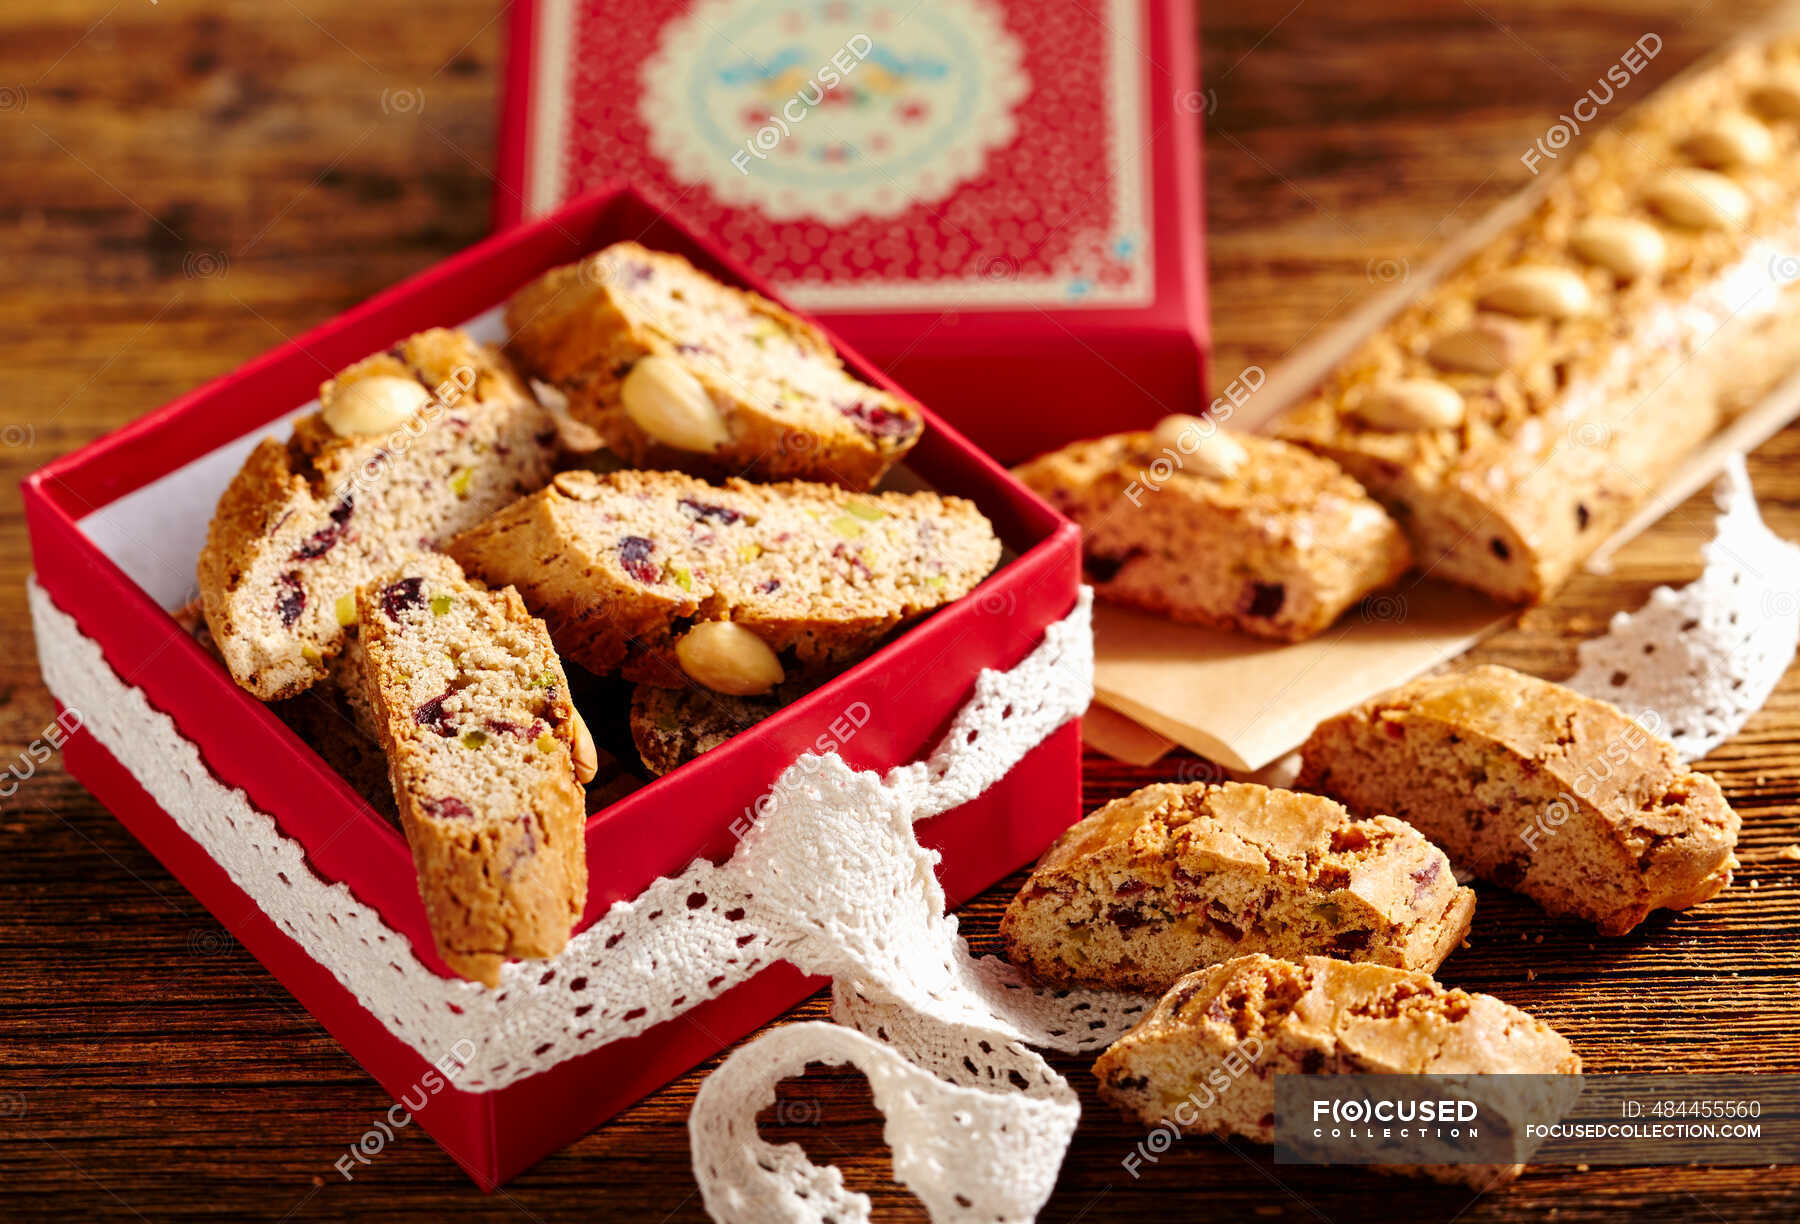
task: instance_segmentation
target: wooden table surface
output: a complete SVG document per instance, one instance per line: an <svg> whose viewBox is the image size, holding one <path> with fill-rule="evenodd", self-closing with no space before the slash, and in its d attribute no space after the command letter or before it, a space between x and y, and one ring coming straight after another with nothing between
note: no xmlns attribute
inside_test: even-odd
<svg viewBox="0 0 1800 1224"><path fill-rule="evenodd" d="M404 8L349 0L61 0L0 10L0 254L12 288L0 300L8 395L0 414L0 740L10 761L53 714L36 666L21 584L31 567L15 485L23 474L481 237L488 226L502 24L494 0L418 0ZM53 762L0 805L0 1214L11 1218L112 1216L322 1219L380 1214L503 1219L701 1220L683 1123L706 1065L489 1197L478 1194L423 1132L407 1130L352 1185L331 1167L389 1099L159 865ZM1763 4L1380 0L1217 4L1204 18L1204 64L1211 111L1205 161L1218 372L1268 365L1421 261L1444 236L1529 179L1520 153L1645 31L1664 42L1634 97L1764 10ZM1745 731L1705 761L1744 818L1739 881L1718 901L1613 941L1484 888L1477 934L1442 976L1528 1008L1569 1034L1593 1070L1800 1069L1795 983L1800 865L1777 854L1800 837L1800 673L1793 673ZM1046 1219L1507 1220L1778 1220L1800 1216L1800 1170L1534 1170L1509 1190L1482 1197L1349 1171L1276 1169L1263 1151L1196 1138L1134 1180L1120 1163L1142 1134L1098 1103L1086 1067L1065 1061L1085 1114ZM1553 678L1572 671L1574 644L1662 583L1694 578L1711 515L1692 502L1625 551L1612 577L1586 577L1479 653ZM916 1218L919 1204L893 1186L879 1122L859 1077L815 1073L788 1086L776 1128L874 1195L881 1218ZM1756 453L1750 466L1770 522L1800 539L1800 430L1788 430ZM1147 771L1089 760L1086 795L1092 805L1179 769L1179 757ZM1008 886L967 907L964 928L987 945Z"/></svg>

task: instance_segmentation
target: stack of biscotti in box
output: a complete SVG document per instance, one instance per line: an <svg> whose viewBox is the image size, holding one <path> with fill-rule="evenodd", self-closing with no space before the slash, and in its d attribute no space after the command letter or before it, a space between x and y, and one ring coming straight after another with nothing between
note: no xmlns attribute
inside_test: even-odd
<svg viewBox="0 0 1800 1224"><path fill-rule="evenodd" d="M1274 424L1274 440L1232 435L1217 422L1172 417L1156 430L1080 442L1021 466L1018 475L1083 525L1087 573L1101 596L1172 618L1283 640L1307 638L1409 567L1515 604L1544 601L1720 425L1800 367L1800 296L1790 254L1800 248L1800 35L1737 47L1661 90L1566 161L1532 208L1368 337Z"/></svg>
<svg viewBox="0 0 1800 1224"><path fill-rule="evenodd" d="M873 491L924 428L916 405L853 376L817 329L755 294L724 286L680 258L623 242L526 285L507 306L508 342L495 349L447 328L415 334L335 375L288 440L264 439L221 497L198 565L205 632L233 677L342 762L383 760L439 955L454 972L495 986L507 959L552 957L563 948L586 903L585 795L602 757L574 696L617 743L636 744L646 777L666 772L719 744L874 650L895 631L971 591L1000 559L993 527L969 501L933 493ZM546 403L549 388L611 448L611 471L564 449L565 423Z"/></svg>

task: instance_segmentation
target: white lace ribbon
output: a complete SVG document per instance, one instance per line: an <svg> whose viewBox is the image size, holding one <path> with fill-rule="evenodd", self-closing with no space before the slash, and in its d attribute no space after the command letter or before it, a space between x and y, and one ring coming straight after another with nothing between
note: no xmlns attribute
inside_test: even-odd
<svg viewBox="0 0 1800 1224"><path fill-rule="evenodd" d="M867 1076L877 1107L882 1111L896 1179L915 1193L935 1221L1029 1222L1048 1196L1081 1112L1073 1089L1039 1057L1021 1046L997 1047L947 1030L930 1043L939 1051L955 1051L980 1070L972 1075L961 1064L932 1070L855 1028L810 1021L782 1026L734 1053L702 1086L689 1119L695 1171L709 1215L729 1224L847 1224L870 1219L870 1202L863 1194L846 1191L836 1167L813 1167L797 1144L771 1145L758 1134L757 1113L773 1101L776 1083L802 1073L809 1063L854 1064Z"/></svg>
<svg viewBox="0 0 1800 1224"><path fill-rule="evenodd" d="M1634 716L1654 713L1658 732L1670 740L1685 761L1700 758L1738 731L1765 702L1793 659L1800 636L1800 549L1780 538L1763 523L1742 456L1733 458L1713 487L1719 513L1701 577L1679 590L1659 586L1639 611L1614 615L1607 633L1579 646L1580 669L1564 683L1575 690L1612 703Z"/></svg>
<svg viewBox="0 0 1800 1224"><path fill-rule="evenodd" d="M918 844L912 826L949 798L938 789L957 768L944 754L983 736L977 698L926 765L904 767L881 779L827 757L785 773L776 811L750 834L731 864L742 869L754 925L777 932L781 955L808 972L834 978L834 1015L851 1029L816 1023L780 1027L740 1048L709 1078L695 1101L689 1124L695 1172L710 1214L733 1224L848 1224L870 1218L867 1197L845 1191L836 1169L814 1167L796 1145L769 1146L756 1132L756 1114L773 1099L776 1085L814 1061L855 1063L867 1077L884 1116L896 1177L914 1191L936 1221L1029 1221L1048 1197L1080 1114L1074 1091L1028 1044L1075 1052L1097 1050L1131 1026L1152 1001L1143 997L1087 991L1052 992L1029 987L1004 961L971 956L934 874L938 855ZM1036 740L1016 733L1008 759Z"/></svg>
<svg viewBox="0 0 1800 1224"><path fill-rule="evenodd" d="M429 1060L468 1041L477 1051L458 1085L470 1091L491 1091L622 1037L636 1035L749 978L777 958L828 972L837 964L831 947L901 926L845 905L841 886L825 888L826 873L786 869L780 859L847 870L855 853L893 896L905 895L914 946L936 948L954 927L917 843L900 876L891 853L896 818L915 821L948 810L982 793L1046 736L1084 708L1091 692L1092 658L1089 593L1025 660L1008 672L983 671L969 700L930 759L878 775L853 771L836 756L802 758L779 778L744 846L723 866L699 861L678 877L659 879L635 899L617 905L552 960L508 964L499 990L437 976L417 960L407 940L342 884L323 881L305 864L304 851L239 790L220 783L173 721L112 671L100 650L33 580L28 591L46 684L183 829L226 869L233 881L397 1036ZM778 913L751 900L758 889L795 907ZM799 908L830 903L836 912ZM918 890L921 871L932 891Z"/></svg>

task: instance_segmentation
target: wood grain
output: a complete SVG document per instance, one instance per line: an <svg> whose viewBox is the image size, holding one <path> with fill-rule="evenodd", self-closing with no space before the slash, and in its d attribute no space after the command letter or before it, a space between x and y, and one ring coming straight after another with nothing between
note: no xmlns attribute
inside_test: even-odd
<svg viewBox="0 0 1800 1224"><path fill-rule="evenodd" d="M0 248L12 289L0 299L0 341L10 372L0 423L0 738L9 757L41 732L53 709L37 675L21 586L30 565L15 486L19 476L478 238L487 228L501 35L494 3L418 0L402 9L343 0L66 1L0 10ZM491 1197L479 1195L422 1132L408 1131L351 1184L331 1166L389 1101L343 1052L87 794L52 764L0 802L0 1212L13 1219L62 1217L703 1219L689 1167L684 1119L704 1066ZM1521 152L1646 30L1665 45L1627 102L1766 9L1766 4L1375 0L1345 6L1277 0L1213 6L1205 15L1203 58L1212 103L1205 163L1218 372L1268 365L1414 266L1458 226L1526 182ZM1745 818L1740 881L1719 901L1611 942L1484 888L1476 937L1443 971L1447 981L1500 994L1557 1024L1597 1070L1751 1068L1800 1072L1800 1023L1795 1022L1800 866L1777 855L1800 838L1800 678L1791 675L1750 727L1706 761ZM1800 1214L1795 1170L1535 1170L1507 1192L1483 1196L1335 1170L1275 1168L1261 1150L1189 1140L1134 1180L1120 1164L1141 1133L1098 1104L1085 1066L1067 1061L1087 1112L1046 1219L1789 1220ZM1585 577L1479 653L1549 677L1572 671L1575 643L1660 584L1695 577L1710 515L1692 502L1623 552L1609 578ZM892 1185L878 1118L858 1077L815 1073L790 1085L768 1129L839 1165L883 1218L917 1218L917 1203ZM1800 431L1787 430L1756 452L1751 469L1771 523L1800 538ZM1093 805L1179 769L1178 757L1150 770L1089 761L1085 798ZM1010 889L1003 884L964 910L964 928L985 947Z"/></svg>

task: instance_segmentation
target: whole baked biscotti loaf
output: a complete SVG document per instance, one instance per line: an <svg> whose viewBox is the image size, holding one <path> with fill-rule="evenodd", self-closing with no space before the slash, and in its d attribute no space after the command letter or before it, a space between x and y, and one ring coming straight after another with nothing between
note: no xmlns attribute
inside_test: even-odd
<svg viewBox="0 0 1800 1224"><path fill-rule="evenodd" d="M1176 983L1140 1022L1105 1051L1093 1065L1101 1096L1146 1125L1174 1119L1189 1133L1241 1136L1262 1144L1275 1141L1275 1076L1285 1074L1576 1075L1582 1064L1567 1040L1548 1025L1492 996L1443 987L1427 973L1309 956L1295 963L1254 953L1189 974ZM1439 1180L1491 1185L1517 1177L1522 1165L1436 1165L1403 1167L1379 1166L1383 1171L1420 1173Z"/></svg>
<svg viewBox="0 0 1800 1224"><path fill-rule="evenodd" d="M452 330L421 332L346 369L322 387L320 409L298 420L287 443L267 438L257 446L219 500L197 568L205 616L222 658L238 684L265 701L294 696L325 677L354 620L355 589L418 550L430 548L549 480L555 456L556 425L499 354Z"/></svg>
<svg viewBox="0 0 1800 1224"><path fill-rule="evenodd" d="M582 781L593 776L594 750L569 696L568 683L545 629L510 588L492 591L465 579L451 559L438 554L420 554L357 593L356 608L365 672L400 817L414 856L421 892L438 952L456 973L495 986L509 957L552 957L562 950L587 900Z"/></svg>
<svg viewBox="0 0 1800 1224"><path fill-rule="evenodd" d="M995 566L1001 548L988 521L971 502L932 493L854 494L832 486L800 482L759 485L733 479L717 486L681 473L622 471L601 476L586 472L560 472L551 485L451 540L448 550L472 573L494 584L511 583L546 622L562 654L594 672L673 688L695 683L735 696L754 696L785 682L828 671L869 653L891 630L969 593Z"/></svg>
<svg viewBox="0 0 1800 1224"><path fill-rule="evenodd" d="M1078 442L1016 468L1018 477L1082 527L1085 572L1101 596L1173 618L1283 640L1315 636L1360 598L1398 578L1412 563L1406 536L1376 501L1330 461L1280 440L1219 432L1215 424L1177 415L1155 429Z"/></svg>
<svg viewBox="0 0 1800 1224"><path fill-rule="evenodd" d="M1456 865L1530 897L1551 914L1584 917L1607 935L1628 932L1657 908L1682 909L1710 898L1730 883L1740 822L1711 778L1685 768L1670 745L1616 708L1546 681L1494 665L1419 679L1320 725L1304 745L1298 785L1332 795L1355 811L1393 813L1442 846Z"/></svg>
<svg viewBox="0 0 1800 1224"><path fill-rule="evenodd" d="M807 479L867 490L919 440L923 420L913 403L855 378L817 328L755 293L725 286L679 257L622 241L570 266L555 269L519 291L508 304L509 351L525 371L563 390L576 417L592 425L630 466L678 470L711 477L751 475L763 479Z"/></svg>
<svg viewBox="0 0 1800 1224"><path fill-rule="evenodd" d="M1066 831L1046 853L1003 916L1001 931L1008 959L1041 984L1158 992L1194 969L1256 951L1289 958L1317 953L1405 968L1435 969L1466 936L1474 909L1473 891L1458 887L1444 853L1407 825L1384 815L1362 820L1327 798L1249 784L1154 784L1105 805Z"/></svg>
<svg viewBox="0 0 1800 1224"><path fill-rule="evenodd" d="M1513 602L1545 599L1717 425L1800 365L1799 299L1779 255L1800 247L1800 37L1737 48L1660 91L1569 159L1532 210L1354 351L1278 426L1281 435L1333 458L1391 508L1412 539L1422 569Z"/></svg>

